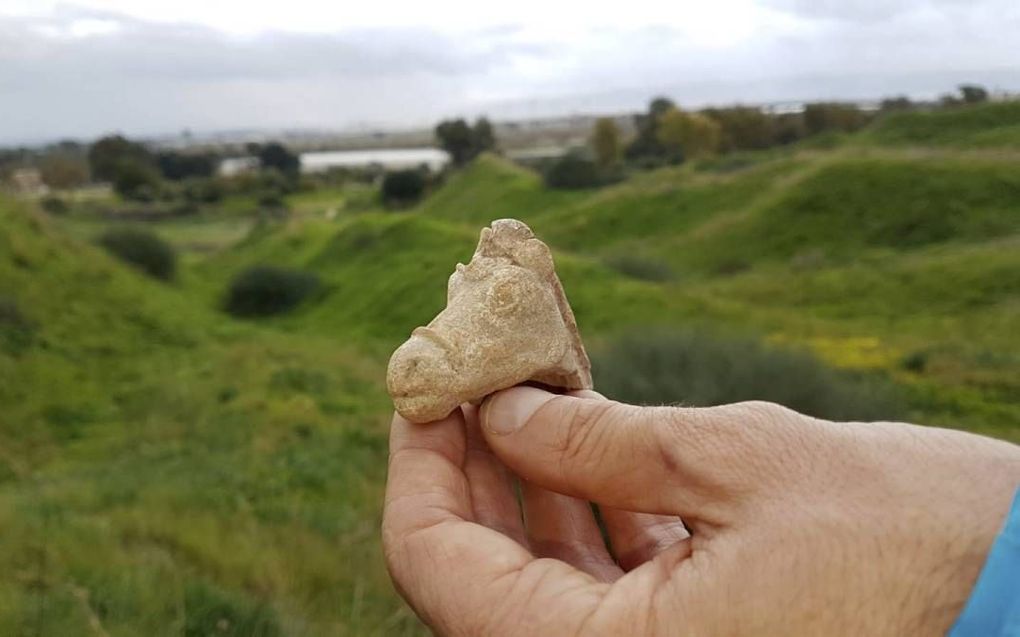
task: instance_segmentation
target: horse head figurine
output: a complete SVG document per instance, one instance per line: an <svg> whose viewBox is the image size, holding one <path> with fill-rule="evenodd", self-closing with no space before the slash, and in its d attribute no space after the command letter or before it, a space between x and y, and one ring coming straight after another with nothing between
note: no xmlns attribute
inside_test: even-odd
<svg viewBox="0 0 1020 637"><path fill-rule="evenodd" d="M422 423L441 419L462 403L479 401L491 393L528 381L566 390L592 388L590 364L579 335L572 311L555 272L551 251L523 222L504 218L483 229L475 252L468 265L458 264L448 283L447 307L426 326L416 328L409 339L394 352L388 365L387 386L398 412L410 421Z"/></svg>

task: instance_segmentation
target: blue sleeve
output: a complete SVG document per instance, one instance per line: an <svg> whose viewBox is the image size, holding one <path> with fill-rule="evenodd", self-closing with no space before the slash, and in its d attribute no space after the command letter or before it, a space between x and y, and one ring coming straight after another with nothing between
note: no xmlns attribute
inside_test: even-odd
<svg viewBox="0 0 1020 637"><path fill-rule="evenodd" d="M1020 637L1020 489L1018 489L1004 527L992 546L980 576L962 613L949 633L949 637Z"/></svg>

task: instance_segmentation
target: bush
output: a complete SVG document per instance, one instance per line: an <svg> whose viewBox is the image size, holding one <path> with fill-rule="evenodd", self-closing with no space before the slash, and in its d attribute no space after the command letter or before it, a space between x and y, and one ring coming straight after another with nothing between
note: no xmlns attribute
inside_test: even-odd
<svg viewBox="0 0 1020 637"><path fill-rule="evenodd" d="M40 207L48 213L55 215L62 215L67 213L70 207L66 200L56 196L51 195L43 198L40 202Z"/></svg>
<svg viewBox="0 0 1020 637"><path fill-rule="evenodd" d="M225 188L222 182L215 178L191 178L184 181L182 191L183 196L186 201L190 203L216 203L222 200L225 194Z"/></svg>
<svg viewBox="0 0 1020 637"><path fill-rule="evenodd" d="M314 274L272 266L260 265L248 268L235 276L229 287L224 309L235 316L244 317L267 316L282 313L293 309L319 288L319 281Z"/></svg>
<svg viewBox="0 0 1020 637"><path fill-rule="evenodd" d="M633 254L619 254L607 257L605 261L606 265L623 274L632 278L654 282L670 281L673 277L673 273L668 263Z"/></svg>
<svg viewBox="0 0 1020 637"><path fill-rule="evenodd" d="M390 204L404 205L413 203L422 197L425 191L427 183L426 178L422 171L413 169L387 172L381 186L382 197L385 203Z"/></svg>
<svg viewBox="0 0 1020 637"><path fill-rule="evenodd" d="M575 154L568 154L552 164L545 174L545 182L548 187L560 189L579 189L599 187L611 181L609 177L599 169L595 162Z"/></svg>
<svg viewBox="0 0 1020 637"><path fill-rule="evenodd" d="M143 202L154 201L160 193L160 177L156 170L147 164L124 160L118 164L113 179L113 188L115 192L126 199Z"/></svg>
<svg viewBox="0 0 1020 637"><path fill-rule="evenodd" d="M96 241L111 254L141 270L152 277L164 280L173 280L176 268L176 255L172 246L150 231L136 228L109 229Z"/></svg>
<svg viewBox="0 0 1020 637"><path fill-rule="evenodd" d="M664 404L680 402L690 405L707 406L749 400L772 401L813 416L839 420L869 420L894 418L903 411L890 385L833 370L806 353L775 349L747 339L725 339L691 331L652 331L624 335L593 356L596 389L615 399L637 404Z"/></svg>

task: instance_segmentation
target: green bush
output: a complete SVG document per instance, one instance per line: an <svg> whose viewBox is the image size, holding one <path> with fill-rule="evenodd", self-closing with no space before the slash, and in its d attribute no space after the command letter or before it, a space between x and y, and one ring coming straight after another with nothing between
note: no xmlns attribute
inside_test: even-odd
<svg viewBox="0 0 1020 637"><path fill-rule="evenodd" d="M545 182L548 187L559 189L581 189L598 187L608 183L613 180L600 169L594 161L575 154L568 154L552 164L545 174Z"/></svg>
<svg viewBox="0 0 1020 637"><path fill-rule="evenodd" d="M150 231L136 228L110 229L98 238L98 244L119 259L134 266L152 277L164 280L173 280L176 269L176 255L172 246Z"/></svg>
<svg viewBox="0 0 1020 637"><path fill-rule="evenodd" d="M618 254L610 256L605 259L605 264L624 275L637 279L654 282L670 281L673 277L673 272L668 263L635 254Z"/></svg>
<svg viewBox="0 0 1020 637"><path fill-rule="evenodd" d="M807 353L770 348L750 339L728 339L691 331L646 330L624 335L593 355L596 389L613 398L634 404L661 404L680 403L696 406L706 406L750 400L771 401L813 416L839 420L869 420L894 418L903 411L891 385L832 370Z"/></svg>
<svg viewBox="0 0 1020 637"><path fill-rule="evenodd" d="M66 200L56 196L51 195L43 198L40 202L40 207L48 213L55 215L62 215L67 213L70 207Z"/></svg>
<svg viewBox="0 0 1020 637"><path fill-rule="evenodd" d="M384 202L388 204L405 205L413 203L422 197L427 187L426 175L420 170L410 169L391 172L387 172L382 182L381 191Z"/></svg>
<svg viewBox="0 0 1020 637"><path fill-rule="evenodd" d="M228 290L224 308L231 314L241 317L267 316L282 313L293 309L319 288L318 278L313 274L289 269L263 265L257 265L244 270L234 277Z"/></svg>

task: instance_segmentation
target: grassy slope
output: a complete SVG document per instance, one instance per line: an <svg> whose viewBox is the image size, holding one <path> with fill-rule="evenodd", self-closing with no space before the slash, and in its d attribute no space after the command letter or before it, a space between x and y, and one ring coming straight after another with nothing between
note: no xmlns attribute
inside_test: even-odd
<svg viewBox="0 0 1020 637"><path fill-rule="evenodd" d="M264 331L232 322L186 297L181 290L145 279L87 245L71 241L34 213L2 200L0 204L0 294L17 305L23 318L16 334L10 317L0 328L5 347L0 349L0 526L4 538L0 550L0 634L90 635L95 621L110 635L251 634L274 635L397 633L419 630L389 590L376 539L385 455L385 397L377 381L383 366L337 341Z"/></svg>
<svg viewBox="0 0 1020 637"><path fill-rule="evenodd" d="M915 407L914 417L932 423L968 427L1020 440L1020 357L1015 350L1020 254L1016 248L1020 225L1020 181L1012 163L990 156L957 158L944 154L874 152L854 146L827 153L773 154L760 163L721 174L706 174L691 167L673 168L642 175L614 187L539 204L542 186L492 158L472 168L489 190L461 189L455 180L423 209L427 215L459 222L464 208L485 210L512 187L515 199L533 202L522 217L558 247L591 264L615 253L639 254L671 265L675 281L646 286L662 300L657 306L633 312L612 303L601 305L598 312L616 317L601 327L613 328L629 324L707 324L718 328L756 331L777 342L808 347L836 366L878 371L906 385ZM587 282L564 276L570 296L585 294ZM904 371L902 362L911 356L924 358L924 370Z"/></svg>
<svg viewBox="0 0 1020 637"><path fill-rule="evenodd" d="M889 145L939 146L961 148L1004 148L1016 151L1020 146L1020 101L998 102L973 107L959 108L929 112L908 112L891 115L881 121L863 137L862 142Z"/></svg>

